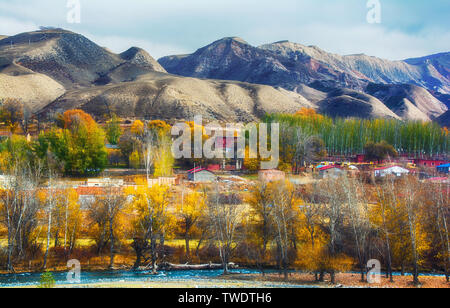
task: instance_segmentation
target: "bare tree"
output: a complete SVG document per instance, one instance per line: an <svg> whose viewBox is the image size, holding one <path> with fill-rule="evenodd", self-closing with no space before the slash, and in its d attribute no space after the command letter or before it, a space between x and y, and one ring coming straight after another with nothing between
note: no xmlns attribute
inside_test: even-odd
<svg viewBox="0 0 450 308"><path fill-rule="evenodd" d="M448 224L448 218L450 215L449 211L450 201L450 185L446 184L446 185L440 183L438 184L429 184L427 191L427 196L426 200L431 204L431 219L438 234L441 242L442 250L443 261L446 279L449 283L450 251L449 231Z"/></svg>
<svg viewBox="0 0 450 308"><path fill-rule="evenodd" d="M300 169L323 157L326 153L325 146L322 140L318 137L300 128L301 127L295 128L282 125L281 128L281 138L280 143L287 147L283 152L292 157L285 157L285 159L290 159L295 173L299 173Z"/></svg>
<svg viewBox="0 0 450 308"><path fill-rule="evenodd" d="M380 206L381 224L382 233L384 234L385 252L385 258L387 262L387 266L386 277L389 277L390 282L394 282L393 278L392 261L391 236L391 231L388 225L388 213L394 210L394 208L397 203L397 199L394 178L388 178L381 184L376 186L376 193L379 205Z"/></svg>
<svg viewBox="0 0 450 308"><path fill-rule="evenodd" d="M89 215L92 220L98 227L98 232L96 240L97 244L97 252L101 253L104 248L109 244L110 263L108 268L113 269L114 267L114 260L116 252L116 247L118 227L118 219L119 215L125 206L127 201L120 187L116 186L110 181L103 189L103 193L96 197L96 201L92 203L89 208Z"/></svg>
<svg viewBox="0 0 450 308"><path fill-rule="evenodd" d="M1 194L0 205L0 223L6 227L7 231L7 255L6 270L10 272L14 272L14 263L16 259L25 259L33 246L31 236L38 224L37 214L40 209L40 204L37 199L36 194L36 190L41 175L40 162L36 162L35 166L31 166L30 162L23 164L18 162L17 158L13 157L9 174L5 176L5 187Z"/></svg>
<svg viewBox="0 0 450 308"><path fill-rule="evenodd" d="M116 234L117 220L118 214L120 213L126 204L126 199L122 192L120 187L115 186L110 182L105 189L105 195L99 198L99 201L103 206L106 210L107 216L108 229L110 249L110 263L109 268L114 270L114 261L116 250L115 252L116 237L115 232Z"/></svg>
<svg viewBox="0 0 450 308"><path fill-rule="evenodd" d="M367 250L368 238L371 230L371 226L369 218L368 200L366 200L366 193L364 185L362 182L356 179L347 177L343 177L341 183L344 190L344 196L347 207L347 215L354 237L356 252L360 268L361 278L361 282L365 282L365 276L367 260Z"/></svg>
<svg viewBox="0 0 450 308"><path fill-rule="evenodd" d="M273 210L271 213L274 221L276 232L275 231L277 244L279 248L279 255L284 275L286 281L288 278L288 270L290 263L290 250L296 248L295 240L295 230L298 214L299 201L296 195L295 190L291 184L287 182L280 182L275 185L273 196Z"/></svg>
<svg viewBox="0 0 450 308"><path fill-rule="evenodd" d="M219 252L223 267L223 274L229 274L229 264L235 248L237 240L237 230L242 220L243 211L237 196L234 195L226 196L221 195L216 186L216 191L210 195L208 202L208 207L211 231L219 247Z"/></svg>
<svg viewBox="0 0 450 308"><path fill-rule="evenodd" d="M416 286L420 284L419 277L419 263L418 240L418 228L417 226L419 222L422 203L420 199L419 192L421 191L419 186L418 179L413 176L408 176L402 184L401 201L404 205L406 209L407 213L409 229L410 233L411 249L413 260L413 282Z"/></svg>
<svg viewBox="0 0 450 308"><path fill-rule="evenodd" d="M346 205L345 194L342 188L341 182L342 178L337 178L335 179L329 179L322 181L320 185L321 198L326 201L322 204L321 209L322 226L327 230L330 238L328 245L328 253L331 258L337 257L340 252L340 242L342 233L342 229L345 215ZM331 282L334 284L336 282L335 277L335 268L330 268L329 270L331 278Z"/></svg>
<svg viewBox="0 0 450 308"><path fill-rule="evenodd" d="M47 193L46 207L45 209L47 213L47 237L46 248L44 256L43 269L46 269L48 257L51 238L52 226L53 211L56 205L56 190L54 178L51 169L50 171L50 175L48 188Z"/></svg>

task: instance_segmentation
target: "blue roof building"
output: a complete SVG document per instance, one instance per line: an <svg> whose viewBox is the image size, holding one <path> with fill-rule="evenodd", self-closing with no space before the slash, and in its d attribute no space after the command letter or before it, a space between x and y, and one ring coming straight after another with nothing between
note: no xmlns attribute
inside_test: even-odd
<svg viewBox="0 0 450 308"><path fill-rule="evenodd" d="M437 166L437 171L441 173L449 174L450 172L450 164L445 164L443 165Z"/></svg>

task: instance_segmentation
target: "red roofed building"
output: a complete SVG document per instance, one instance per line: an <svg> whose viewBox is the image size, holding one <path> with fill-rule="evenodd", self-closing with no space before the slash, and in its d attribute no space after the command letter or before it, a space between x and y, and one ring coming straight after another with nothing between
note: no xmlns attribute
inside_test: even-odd
<svg viewBox="0 0 450 308"><path fill-rule="evenodd" d="M338 166L334 165L330 165L328 166L324 166L318 169L319 171L319 178L323 178L321 179L328 178L337 178L345 174L345 171Z"/></svg>
<svg viewBox="0 0 450 308"><path fill-rule="evenodd" d="M215 174L205 168L197 167L199 168L195 168L188 171L188 179L189 181L200 182L212 182L216 180L217 178Z"/></svg>

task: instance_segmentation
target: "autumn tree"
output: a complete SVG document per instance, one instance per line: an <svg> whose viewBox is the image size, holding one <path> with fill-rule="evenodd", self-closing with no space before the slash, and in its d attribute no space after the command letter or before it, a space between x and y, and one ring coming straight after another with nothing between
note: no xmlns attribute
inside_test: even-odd
<svg viewBox="0 0 450 308"><path fill-rule="evenodd" d="M315 183L303 188L300 192L300 197L301 201L300 210L299 238L304 242L307 244L302 247L301 264L309 269L315 270L315 281L319 280L317 269L320 269L316 262L319 257L319 253L323 250L323 243L325 243L324 236L320 226L320 199L317 193L317 184Z"/></svg>
<svg viewBox="0 0 450 308"><path fill-rule="evenodd" d="M57 223L54 231L55 247L62 245L67 255L71 254L75 245L82 223L82 215L79 202L78 204L78 193L72 188L64 188L59 190L58 191L56 197L56 219Z"/></svg>
<svg viewBox="0 0 450 308"><path fill-rule="evenodd" d="M137 146L133 137L132 133L128 131L125 131L120 137L118 143L119 148L123 158L126 162L129 167L130 165L130 160L132 153L136 150ZM137 156L139 157L139 155L137 152Z"/></svg>
<svg viewBox="0 0 450 308"><path fill-rule="evenodd" d="M39 222L39 213L41 209L41 204L38 199L36 194L38 185L42 175L41 173L42 169L37 167L32 168L30 164L26 165L22 164L11 164L9 168L2 188L0 191L0 224L5 227L7 235L7 241L5 269L9 272L14 272L14 263L19 260L25 260L35 254L37 229Z"/></svg>
<svg viewBox="0 0 450 308"><path fill-rule="evenodd" d="M333 284L337 281L335 279L337 267L339 259L342 255L342 233L346 209L345 202L345 193L340 182L343 179L337 178L335 179L328 179L321 182L319 188L321 192L321 199L324 201L321 205L321 225L327 232L329 239L326 253L323 255L329 266L328 271L331 277L331 281Z"/></svg>
<svg viewBox="0 0 450 308"><path fill-rule="evenodd" d="M133 240L132 246L136 255L136 259L133 268L138 269L141 265L142 261L146 262L150 261L154 273L158 271L158 260L164 258L164 241L170 230L172 218L168 211L168 207L172 198L172 194L168 186L153 185L149 187L147 182L138 181L138 186L126 192L134 197L132 202L131 209L133 214L131 236ZM159 237L159 250L157 241ZM162 256L157 254L162 251Z"/></svg>
<svg viewBox="0 0 450 308"><path fill-rule="evenodd" d="M392 240L394 233L395 222L400 220L394 218L396 213L396 208L398 204L395 182L393 178L389 178L375 187L375 194L376 202L374 206L372 207L370 217L371 222L377 229L381 235L384 245L384 258L386 261L386 276L390 278L390 282L394 282L393 277L392 261L393 255L393 245Z"/></svg>
<svg viewBox="0 0 450 308"><path fill-rule="evenodd" d="M190 192L185 195L183 191L180 201L177 204L177 208L176 215L180 224L180 230L184 237L185 241L186 258L189 262L191 256L190 249L190 241L192 234L195 230L198 222L206 213L206 198L205 194L197 192Z"/></svg>
<svg viewBox="0 0 450 308"><path fill-rule="evenodd" d="M344 193L344 200L347 206L346 211L347 219L352 231L354 240L356 253L359 264L361 276L361 282L365 282L365 275L368 259L368 252L369 236L371 231L370 214L368 206L368 201L366 197L367 193L363 183L359 180L354 178L344 177L341 182Z"/></svg>
<svg viewBox="0 0 450 308"><path fill-rule="evenodd" d="M404 207L406 213L409 230L409 236L411 247L411 251L413 267L413 282L416 286L420 284L419 277L419 266L422 252L427 249L427 241L424 235L421 220L423 216L423 204L420 193L421 192L418 179L412 176L410 176L405 178L405 179L401 186L400 201L400 206Z"/></svg>
<svg viewBox="0 0 450 308"><path fill-rule="evenodd" d="M317 111L312 108L309 108L303 107L295 113L295 114L296 117L305 118L315 119L319 120L323 120L324 118L325 117L321 115L316 112Z"/></svg>
<svg viewBox="0 0 450 308"><path fill-rule="evenodd" d="M54 129L47 133L47 139L50 145L50 151L55 154L56 158L64 164L64 170L66 174L94 174L103 170L107 162L107 151L104 143L105 137L103 130L98 126L91 116L80 110L69 110L64 113L63 117L64 129Z"/></svg>
<svg viewBox="0 0 450 308"><path fill-rule="evenodd" d="M299 213L299 207L301 202L298 197L296 190L290 182L282 182L274 183L273 197L272 201L273 209L271 213L275 228L275 238L277 245L279 257L284 274L285 281L288 279L288 269L291 262L290 251L294 251L296 254L297 248L297 232Z"/></svg>
<svg viewBox="0 0 450 308"><path fill-rule="evenodd" d="M103 220L100 224L103 227L102 232L106 233L104 238L109 242L110 260L109 268L114 269L114 260L116 252L116 245L119 234L119 229L121 229L120 222L120 216L126 205L126 198L123 193L121 188L109 183L104 189L104 195L97 196L94 206L90 208L91 215L95 216ZM103 215L97 216L99 211Z"/></svg>
<svg viewBox="0 0 450 308"><path fill-rule="evenodd" d="M370 142L367 143L364 148L364 152L366 156L366 160L374 160L379 162L387 158L387 157L394 158L398 155L398 154L394 147L386 142L387 141L382 141L378 143Z"/></svg>
<svg viewBox="0 0 450 308"><path fill-rule="evenodd" d="M25 113L24 109L24 105L21 101L17 99L8 98L0 101L0 120L5 123L11 132L11 133L15 133L19 126L23 124Z"/></svg>
<svg viewBox="0 0 450 308"><path fill-rule="evenodd" d="M425 220L429 223L431 233L431 237L435 237L440 251L437 256L442 262L447 282L449 282L450 256L450 247L449 234L448 219L450 216L450 186L439 183L437 184L429 184L424 188L425 194L424 202L426 205L426 216Z"/></svg>
<svg viewBox="0 0 450 308"><path fill-rule="evenodd" d="M252 188L246 201L247 201L251 208L251 216L250 214L252 228L251 232L254 236L258 248L256 254L256 261L264 276L264 269L267 258L267 253L269 245L275 236L274 233L275 229L274 222L272 217L273 205L272 185L268 183L264 183L259 183Z"/></svg>
<svg viewBox="0 0 450 308"><path fill-rule="evenodd" d="M297 128L281 125L280 134L280 145L281 159L285 162L291 165L294 172L298 173L301 169L326 156L325 144L320 138L298 127Z"/></svg>

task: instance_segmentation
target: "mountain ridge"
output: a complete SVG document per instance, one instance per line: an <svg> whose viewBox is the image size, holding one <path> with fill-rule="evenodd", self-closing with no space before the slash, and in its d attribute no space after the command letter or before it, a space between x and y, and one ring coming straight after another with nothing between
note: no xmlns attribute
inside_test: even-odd
<svg viewBox="0 0 450 308"><path fill-rule="evenodd" d="M254 121L269 113L293 113L306 106L332 116L372 118L418 119L426 122L437 118L449 109L437 97L448 98L448 94L433 91L434 96L421 87L404 84L383 84L372 93L368 87L371 83L365 75L352 69L356 59L375 59L374 65L380 69L385 60L359 55L342 56L329 54L315 46L305 46L285 41L279 41L263 48L252 46L240 37L226 37L201 48L191 55L170 56L156 61L146 50L133 46L118 55L79 34L61 29L46 29L12 36L5 40L0 40L0 99L8 97L22 99L34 113L45 116L75 108L81 108L99 117L113 112L123 117L137 117L169 119L187 119L197 113L210 120L227 121ZM434 70L445 72L447 62L440 56L410 60L421 64L443 66ZM183 74L172 74L175 68L181 69Z"/></svg>
<svg viewBox="0 0 450 308"><path fill-rule="evenodd" d="M444 93L450 93L450 81L448 77L448 52L427 56L420 58L401 61L392 61L362 54L344 55L329 53L316 46L307 46L285 40L261 45L256 47L246 44L235 49L233 53L250 53L254 55L254 59L247 59L248 63L242 67L259 68L260 74L276 74L276 68L287 71L278 81L269 78L259 83L285 87L291 91L299 83L309 84L317 80L335 80L340 87L352 88L362 90L369 82L382 83L411 83L432 90L440 91ZM171 73L192 77L207 76L211 78L221 78L225 74L220 71L214 70L214 58L229 57L230 51L225 48L220 48L227 38L223 38L199 49L192 54L183 56L178 62L174 63L175 56L162 57L158 61ZM270 63L274 68L273 72L261 70L261 64L265 59ZM217 54L211 55L204 50L212 49L213 45ZM237 78L234 74L230 74L230 79L242 81L250 81ZM211 67L203 64L209 62ZM258 79L254 75L252 79Z"/></svg>

